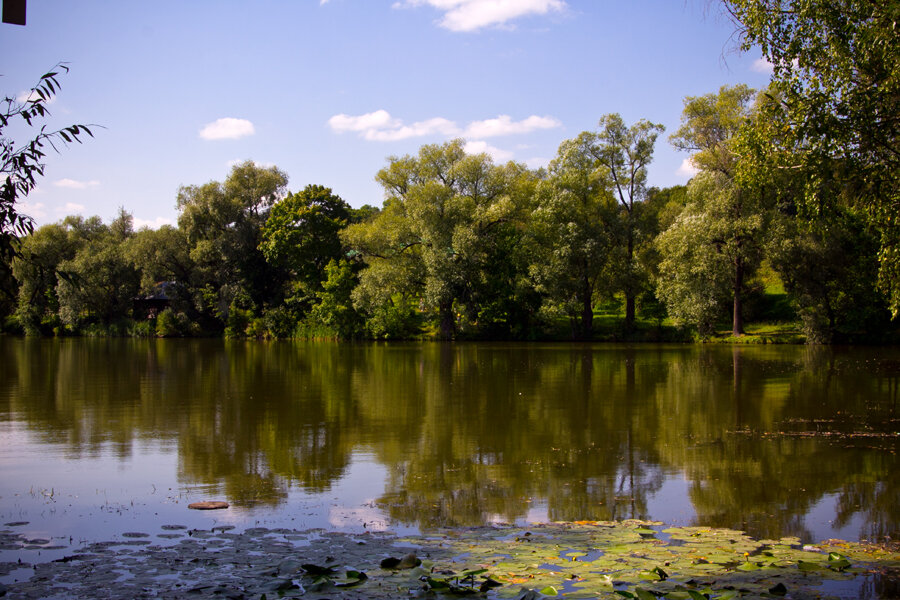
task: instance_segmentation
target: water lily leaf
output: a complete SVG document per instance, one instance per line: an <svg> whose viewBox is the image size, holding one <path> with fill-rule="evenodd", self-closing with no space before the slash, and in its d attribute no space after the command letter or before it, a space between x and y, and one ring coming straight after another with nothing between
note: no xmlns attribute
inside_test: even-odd
<svg viewBox="0 0 900 600"><path fill-rule="evenodd" d="M546 586L538 592L543 595L548 596L554 597L558 595L557 589L553 586Z"/></svg>
<svg viewBox="0 0 900 600"><path fill-rule="evenodd" d="M307 574L312 575L330 575L335 573L336 569L329 567L325 567L309 563L305 564L302 564L301 567Z"/></svg>
<svg viewBox="0 0 900 600"><path fill-rule="evenodd" d="M802 571L814 571L822 568L821 564L801 560L800 559L797 563L798 568Z"/></svg>
<svg viewBox="0 0 900 600"><path fill-rule="evenodd" d="M489 577L483 581L479 587L479 591L483 593L493 588L502 587L503 584Z"/></svg>
<svg viewBox="0 0 900 600"><path fill-rule="evenodd" d="M758 564L751 562L745 562L737 567L738 570L745 571L755 571L760 569L760 566Z"/></svg>
<svg viewBox="0 0 900 600"><path fill-rule="evenodd" d="M784 583L779 582L779 583L772 587L768 589L769 593L776 596L785 596L787 593L787 589Z"/></svg>

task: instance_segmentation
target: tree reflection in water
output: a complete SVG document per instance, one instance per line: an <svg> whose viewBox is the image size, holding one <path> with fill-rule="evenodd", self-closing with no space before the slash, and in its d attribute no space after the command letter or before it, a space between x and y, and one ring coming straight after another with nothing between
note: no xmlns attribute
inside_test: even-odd
<svg viewBox="0 0 900 600"><path fill-rule="evenodd" d="M668 480L686 480L688 494L679 500L699 524L743 529L758 537L809 536L807 514L824 499L836 498L835 528L862 519L861 537L874 539L900 532L900 472L898 457L900 354L896 350L807 347L543 345L410 343L402 344L256 343L209 340L42 340L1 338L0 347L0 420L21 422L42 443L63 448L71 461L112 451L125 463L138 443L156 443L174 449L178 457L177 481L206 484L238 505L279 505L294 486L310 493L325 492L346 473L355 453L370 453L388 472L379 504L393 521L428 527L480 525L492 521L528 520L541 514L552 520L604 520L654 517L649 506Z"/></svg>

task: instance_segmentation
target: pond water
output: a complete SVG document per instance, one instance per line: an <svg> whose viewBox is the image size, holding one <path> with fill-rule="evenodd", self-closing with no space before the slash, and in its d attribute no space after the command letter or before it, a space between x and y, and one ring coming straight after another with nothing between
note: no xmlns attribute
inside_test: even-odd
<svg viewBox="0 0 900 600"><path fill-rule="evenodd" d="M0 523L28 522L16 531L63 546L179 523L191 527L222 525L363 530L424 531L443 526L639 518L741 529L757 537L798 536L809 543L829 538L879 540L900 534L900 349L884 348L437 343L371 344L237 342L219 340L27 339L0 337ZM208 512L187 510L188 502L225 499L233 508Z"/></svg>

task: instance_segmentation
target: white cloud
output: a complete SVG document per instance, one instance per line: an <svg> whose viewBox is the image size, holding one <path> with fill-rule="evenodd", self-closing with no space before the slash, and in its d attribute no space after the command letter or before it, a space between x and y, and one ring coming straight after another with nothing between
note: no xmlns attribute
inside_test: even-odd
<svg viewBox="0 0 900 600"><path fill-rule="evenodd" d="M382 109L372 112L357 116L342 114L336 115L330 118L328 122L332 129L338 132L344 132L348 131L359 132L364 132L370 130L392 129L401 127L402 122L396 119L393 119L387 111Z"/></svg>
<svg viewBox="0 0 900 600"><path fill-rule="evenodd" d="M133 222L135 229L140 229L144 227L147 227L154 230L159 228L164 225L174 225L174 221L171 219L160 217L150 220L134 217Z"/></svg>
<svg viewBox="0 0 900 600"><path fill-rule="evenodd" d="M376 111L355 116L341 113L330 118L328 123L332 130L338 133L354 132L364 139L371 141L394 141L435 135L450 136L459 136L478 139L498 136L529 133L535 130L553 128L561 126L560 120L550 117L541 117L534 115L520 121L513 121L509 115L501 115L494 119L471 122L465 129L461 129L455 122L442 117L436 117L407 125L400 119L394 118L385 110L381 109Z"/></svg>
<svg viewBox="0 0 900 600"><path fill-rule="evenodd" d="M255 134L254 125L249 120L227 117L229 118L221 118L204 126L199 133L200 137L207 140L238 139Z"/></svg>
<svg viewBox="0 0 900 600"><path fill-rule="evenodd" d="M55 208L56 213L67 215L75 213L76 214L81 213L85 210L85 206L81 204L71 202L67 202L64 206Z"/></svg>
<svg viewBox="0 0 900 600"><path fill-rule="evenodd" d="M89 188L99 186L100 182L96 180L82 181L66 178L53 182L54 186L63 188L80 190Z"/></svg>
<svg viewBox="0 0 900 600"><path fill-rule="evenodd" d="M501 163L505 163L513 158L513 153L509 151L503 150L490 145L484 141L476 140L466 142L464 149L466 153L471 154L487 153L493 158L495 162Z"/></svg>
<svg viewBox="0 0 900 600"><path fill-rule="evenodd" d="M533 115L517 122L513 121L509 115L501 115L496 118L473 122L468 125L465 133L466 137L480 138L529 133L536 130L557 128L562 125L560 121L551 117L541 117Z"/></svg>
<svg viewBox="0 0 900 600"><path fill-rule="evenodd" d="M357 132L362 138L372 141L394 141L437 134L448 135L459 135L461 131L454 122L441 117L437 117L407 125L404 125L402 120L394 118L384 109L356 116L341 114L331 117L328 122L329 126L337 133L350 132Z"/></svg>
<svg viewBox="0 0 900 600"><path fill-rule="evenodd" d="M460 131L454 122L440 117L436 117L424 121L416 122L408 126L404 125L397 128L381 130L375 129L367 130L363 133L363 137L368 140L377 141L396 141L411 138L440 134L447 136L452 136L459 135Z"/></svg>
<svg viewBox="0 0 900 600"><path fill-rule="evenodd" d="M531 15L545 15L552 11L560 12L567 7L565 0L406 0L402 2L394 2L394 8L428 5L445 14L439 22L440 26L452 31L463 32L473 31L492 26L503 26L518 18Z"/></svg>
<svg viewBox="0 0 900 600"><path fill-rule="evenodd" d="M690 158L685 158L676 172L677 175L690 178L697 174L700 171L695 167Z"/></svg>
<svg viewBox="0 0 900 600"><path fill-rule="evenodd" d="M751 65L750 69L755 72L759 73L772 74L774 70L774 65L764 58L757 58Z"/></svg>
<svg viewBox="0 0 900 600"><path fill-rule="evenodd" d="M32 90L26 90L19 93L16 98L16 101L23 104L31 100L37 100L40 96ZM47 105L54 103L58 96L54 95L47 100L45 100L44 104Z"/></svg>

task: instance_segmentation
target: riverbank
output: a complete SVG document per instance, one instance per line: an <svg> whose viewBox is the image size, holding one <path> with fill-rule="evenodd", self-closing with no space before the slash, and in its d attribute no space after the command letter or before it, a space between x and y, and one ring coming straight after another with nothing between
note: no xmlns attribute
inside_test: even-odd
<svg viewBox="0 0 900 600"><path fill-rule="evenodd" d="M91 543L53 562L31 564L26 561L0 564L0 575L9 582L0 591L6 598L269 598L301 596L307 598L407 598L433 594L471 595L530 600L547 597L588 598L686 598L789 597L888 598L900 587L900 548L829 540L815 545L801 545L800 539L755 540L735 530L692 527L669 528L658 522L627 521L536 524L524 528L504 526L447 530L433 534L401 537L388 533L353 534L255 527L238 532L227 526L198 531L170 524L154 535L140 532L125 533L120 539ZM8 525L0 531L0 543L25 547L29 541Z"/></svg>

